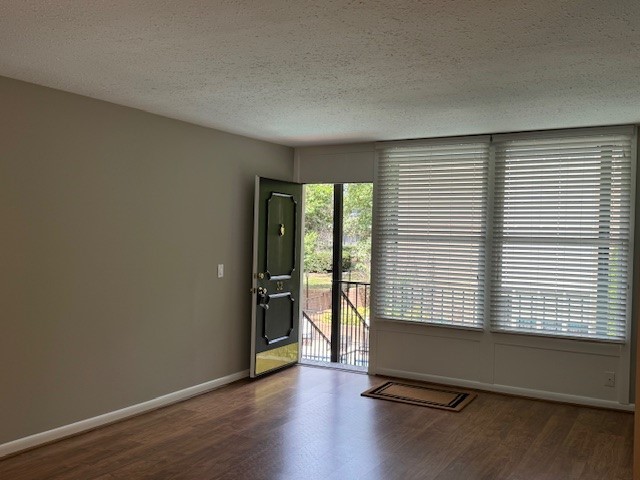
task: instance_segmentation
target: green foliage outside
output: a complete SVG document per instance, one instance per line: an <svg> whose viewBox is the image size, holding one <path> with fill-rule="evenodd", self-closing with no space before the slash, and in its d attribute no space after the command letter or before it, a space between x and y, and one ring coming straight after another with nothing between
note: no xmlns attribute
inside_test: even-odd
<svg viewBox="0 0 640 480"><path fill-rule="evenodd" d="M370 273L371 249L372 195L372 184L344 184L344 209L343 216L344 224L343 271L352 273L352 279L368 281ZM333 185L325 184L306 186L305 215L305 235L304 239L305 255L305 271L309 273L324 273L332 271L333 213Z"/></svg>
<svg viewBox="0 0 640 480"><path fill-rule="evenodd" d="M304 283L308 288L317 290L320 289L330 289L332 284L332 277L331 273L312 273L306 272L305 275Z"/></svg>
<svg viewBox="0 0 640 480"><path fill-rule="evenodd" d="M372 204L373 185L368 183L346 184L344 192L344 238L343 257L350 260L350 264L346 270L355 274L355 279L369 281L370 277L371 252Z"/></svg>
<svg viewBox="0 0 640 480"><path fill-rule="evenodd" d="M322 272L331 272L332 262L333 220L333 185L327 184L320 184L316 185L306 185L305 190L305 226L304 247L305 255L304 262L305 272L323 273Z"/></svg>

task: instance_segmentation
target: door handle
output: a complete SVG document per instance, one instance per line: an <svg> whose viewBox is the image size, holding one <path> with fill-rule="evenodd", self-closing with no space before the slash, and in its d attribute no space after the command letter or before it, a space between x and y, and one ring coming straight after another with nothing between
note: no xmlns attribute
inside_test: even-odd
<svg viewBox="0 0 640 480"><path fill-rule="evenodd" d="M263 287L259 287L258 290L258 294L260 301L259 299L258 305L268 311L269 307L268 303L270 299L267 295L267 289Z"/></svg>

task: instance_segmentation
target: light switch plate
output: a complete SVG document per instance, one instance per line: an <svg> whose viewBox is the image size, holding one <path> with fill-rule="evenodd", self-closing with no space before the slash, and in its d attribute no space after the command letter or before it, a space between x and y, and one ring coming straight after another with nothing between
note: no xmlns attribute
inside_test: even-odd
<svg viewBox="0 0 640 480"><path fill-rule="evenodd" d="M224 264L218 264L217 267L217 274L218 278L222 278L224 275Z"/></svg>

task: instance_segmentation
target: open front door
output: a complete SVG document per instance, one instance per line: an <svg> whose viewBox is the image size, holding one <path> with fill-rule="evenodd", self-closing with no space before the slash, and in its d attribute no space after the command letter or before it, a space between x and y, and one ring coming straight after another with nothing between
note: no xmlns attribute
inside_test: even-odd
<svg viewBox="0 0 640 480"><path fill-rule="evenodd" d="M256 177L254 216L254 248L252 294L252 319L251 378L297 363L299 354L299 298L301 267L301 227L302 213L301 209L302 185Z"/></svg>

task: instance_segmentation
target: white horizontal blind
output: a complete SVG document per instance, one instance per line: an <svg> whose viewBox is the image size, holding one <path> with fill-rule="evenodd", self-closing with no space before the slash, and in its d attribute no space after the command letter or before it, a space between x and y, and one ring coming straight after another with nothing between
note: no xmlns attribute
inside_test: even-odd
<svg viewBox="0 0 640 480"><path fill-rule="evenodd" d="M622 342L626 337L629 265L631 198L631 135L611 133L592 135L515 137L502 136L495 143L495 201L492 258L491 303L491 322L494 330L566 337L575 337Z"/></svg>
<svg viewBox="0 0 640 480"><path fill-rule="evenodd" d="M481 328L483 324L486 221L487 205L487 177L489 153L488 137L471 141L451 140L447 143L407 143L400 145L383 145L378 154L378 166L375 190L376 200L376 225L375 238L377 267L374 297L376 304L378 317L387 319Z"/></svg>

